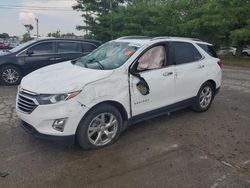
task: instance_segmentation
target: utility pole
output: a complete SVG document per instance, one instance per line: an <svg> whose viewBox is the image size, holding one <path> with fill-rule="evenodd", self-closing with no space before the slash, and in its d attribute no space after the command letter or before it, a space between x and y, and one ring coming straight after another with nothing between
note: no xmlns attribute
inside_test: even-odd
<svg viewBox="0 0 250 188"><path fill-rule="evenodd" d="M113 26L112 13L112 0L110 0L110 17L111 15L110 22L111 20L110 26L110 30L111 40L113 40Z"/></svg>
<svg viewBox="0 0 250 188"><path fill-rule="evenodd" d="M88 35L88 28L87 28L88 27L87 22L85 21L85 24L86 24L86 37ZM86 11L86 14L88 18L88 11ZM85 19L86 20L86 19Z"/></svg>
<svg viewBox="0 0 250 188"><path fill-rule="evenodd" d="M38 26L38 22L39 22L38 18L35 18L36 24L37 34L37 38L39 38L39 33Z"/></svg>

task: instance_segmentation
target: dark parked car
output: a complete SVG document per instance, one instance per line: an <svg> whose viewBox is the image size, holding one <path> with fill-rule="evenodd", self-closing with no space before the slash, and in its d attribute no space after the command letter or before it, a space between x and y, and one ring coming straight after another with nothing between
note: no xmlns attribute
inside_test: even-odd
<svg viewBox="0 0 250 188"><path fill-rule="evenodd" d="M38 39L27 42L20 45L10 50L7 50L3 52L0 52L0 84L7 85L16 85L21 81L22 77L33 71L42 67L65 61L76 59L89 53L101 45L101 43L97 41L91 40L82 40L62 39L51 38L47 39Z"/></svg>

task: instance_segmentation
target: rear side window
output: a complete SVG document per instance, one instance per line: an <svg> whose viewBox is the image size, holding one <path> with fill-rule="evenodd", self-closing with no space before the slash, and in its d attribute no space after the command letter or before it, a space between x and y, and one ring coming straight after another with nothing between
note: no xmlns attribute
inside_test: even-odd
<svg viewBox="0 0 250 188"><path fill-rule="evenodd" d="M172 45L173 49L174 47L174 52L175 62L178 66L178 64L183 64L196 61L201 59L202 57L200 53L198 51L191 43L183 42L173 42Z"/></svg>
<svg viewBox="0 0 250 188"><path fill-rule="evenodd" d="M212 45L201 44L197 43L198 46L200 47L210 55L213 57L217 58L218 57L215 50L214 49Z"/></svg>
<svg viewBox="0 0 250 188"><path fill-rule="evenodd" d="M85 43L82 44L83 48L83 52L86 53L92 52L93 50L97 48L97 47L91 44Z"/></svg>
<svg viewBox="0 0 250 188"><path fill-rule="evenodd" d="M57 52L60 53L81 53L81 44L76 42L58 42L57 45Z"/></svg>

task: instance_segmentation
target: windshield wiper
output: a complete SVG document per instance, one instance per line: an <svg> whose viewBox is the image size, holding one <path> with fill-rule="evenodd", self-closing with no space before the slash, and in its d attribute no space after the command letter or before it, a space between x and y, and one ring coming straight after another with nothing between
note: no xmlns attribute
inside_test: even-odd
<svg viewBox="0 0 250 188"><path fill-rule="evenodd" d="M101 61L95 61L95 64L96 62L99 66L102 71L104 68L104 66L99 62Z"/></svg>
<svg viewBox="0 0 250 188"><path fill-rule="evenodd" d="M88 65L86 64L93 62L95 60L93 59L89 59L85 64L84 62L84 67L87 68L88 68Z"/></svg>
<svg viewBox="0 0 250 188"><path fill-rule="evenodd" d="M83 65L87 68L88 68L90 67L86 64L92 63L94 63L98 64L99 67L102 71L105 67L99 62L101 61L95 60L94 58L89 60Z"/></svg>

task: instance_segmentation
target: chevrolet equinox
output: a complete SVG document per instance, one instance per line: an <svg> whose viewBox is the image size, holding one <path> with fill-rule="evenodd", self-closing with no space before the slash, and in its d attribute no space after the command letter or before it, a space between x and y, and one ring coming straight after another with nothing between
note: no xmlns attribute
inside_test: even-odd
<svg viewBox="0 0 250 188"><path fill-rule="evenodd" d="M198 112L205 112L210 106L221 85L221 63L213 49L212 45L197 39L188 38L166 37L149 38L139 37L123 37L104 44L88 55L74 61L69 61L45 67L35 71L23 78L19 87L16 102L17 114L22 121L21 126L35 137L73 142L77 142L82 149L97 149L112 144L126 128L133 124L180 109L189 107Z"/></svg>

